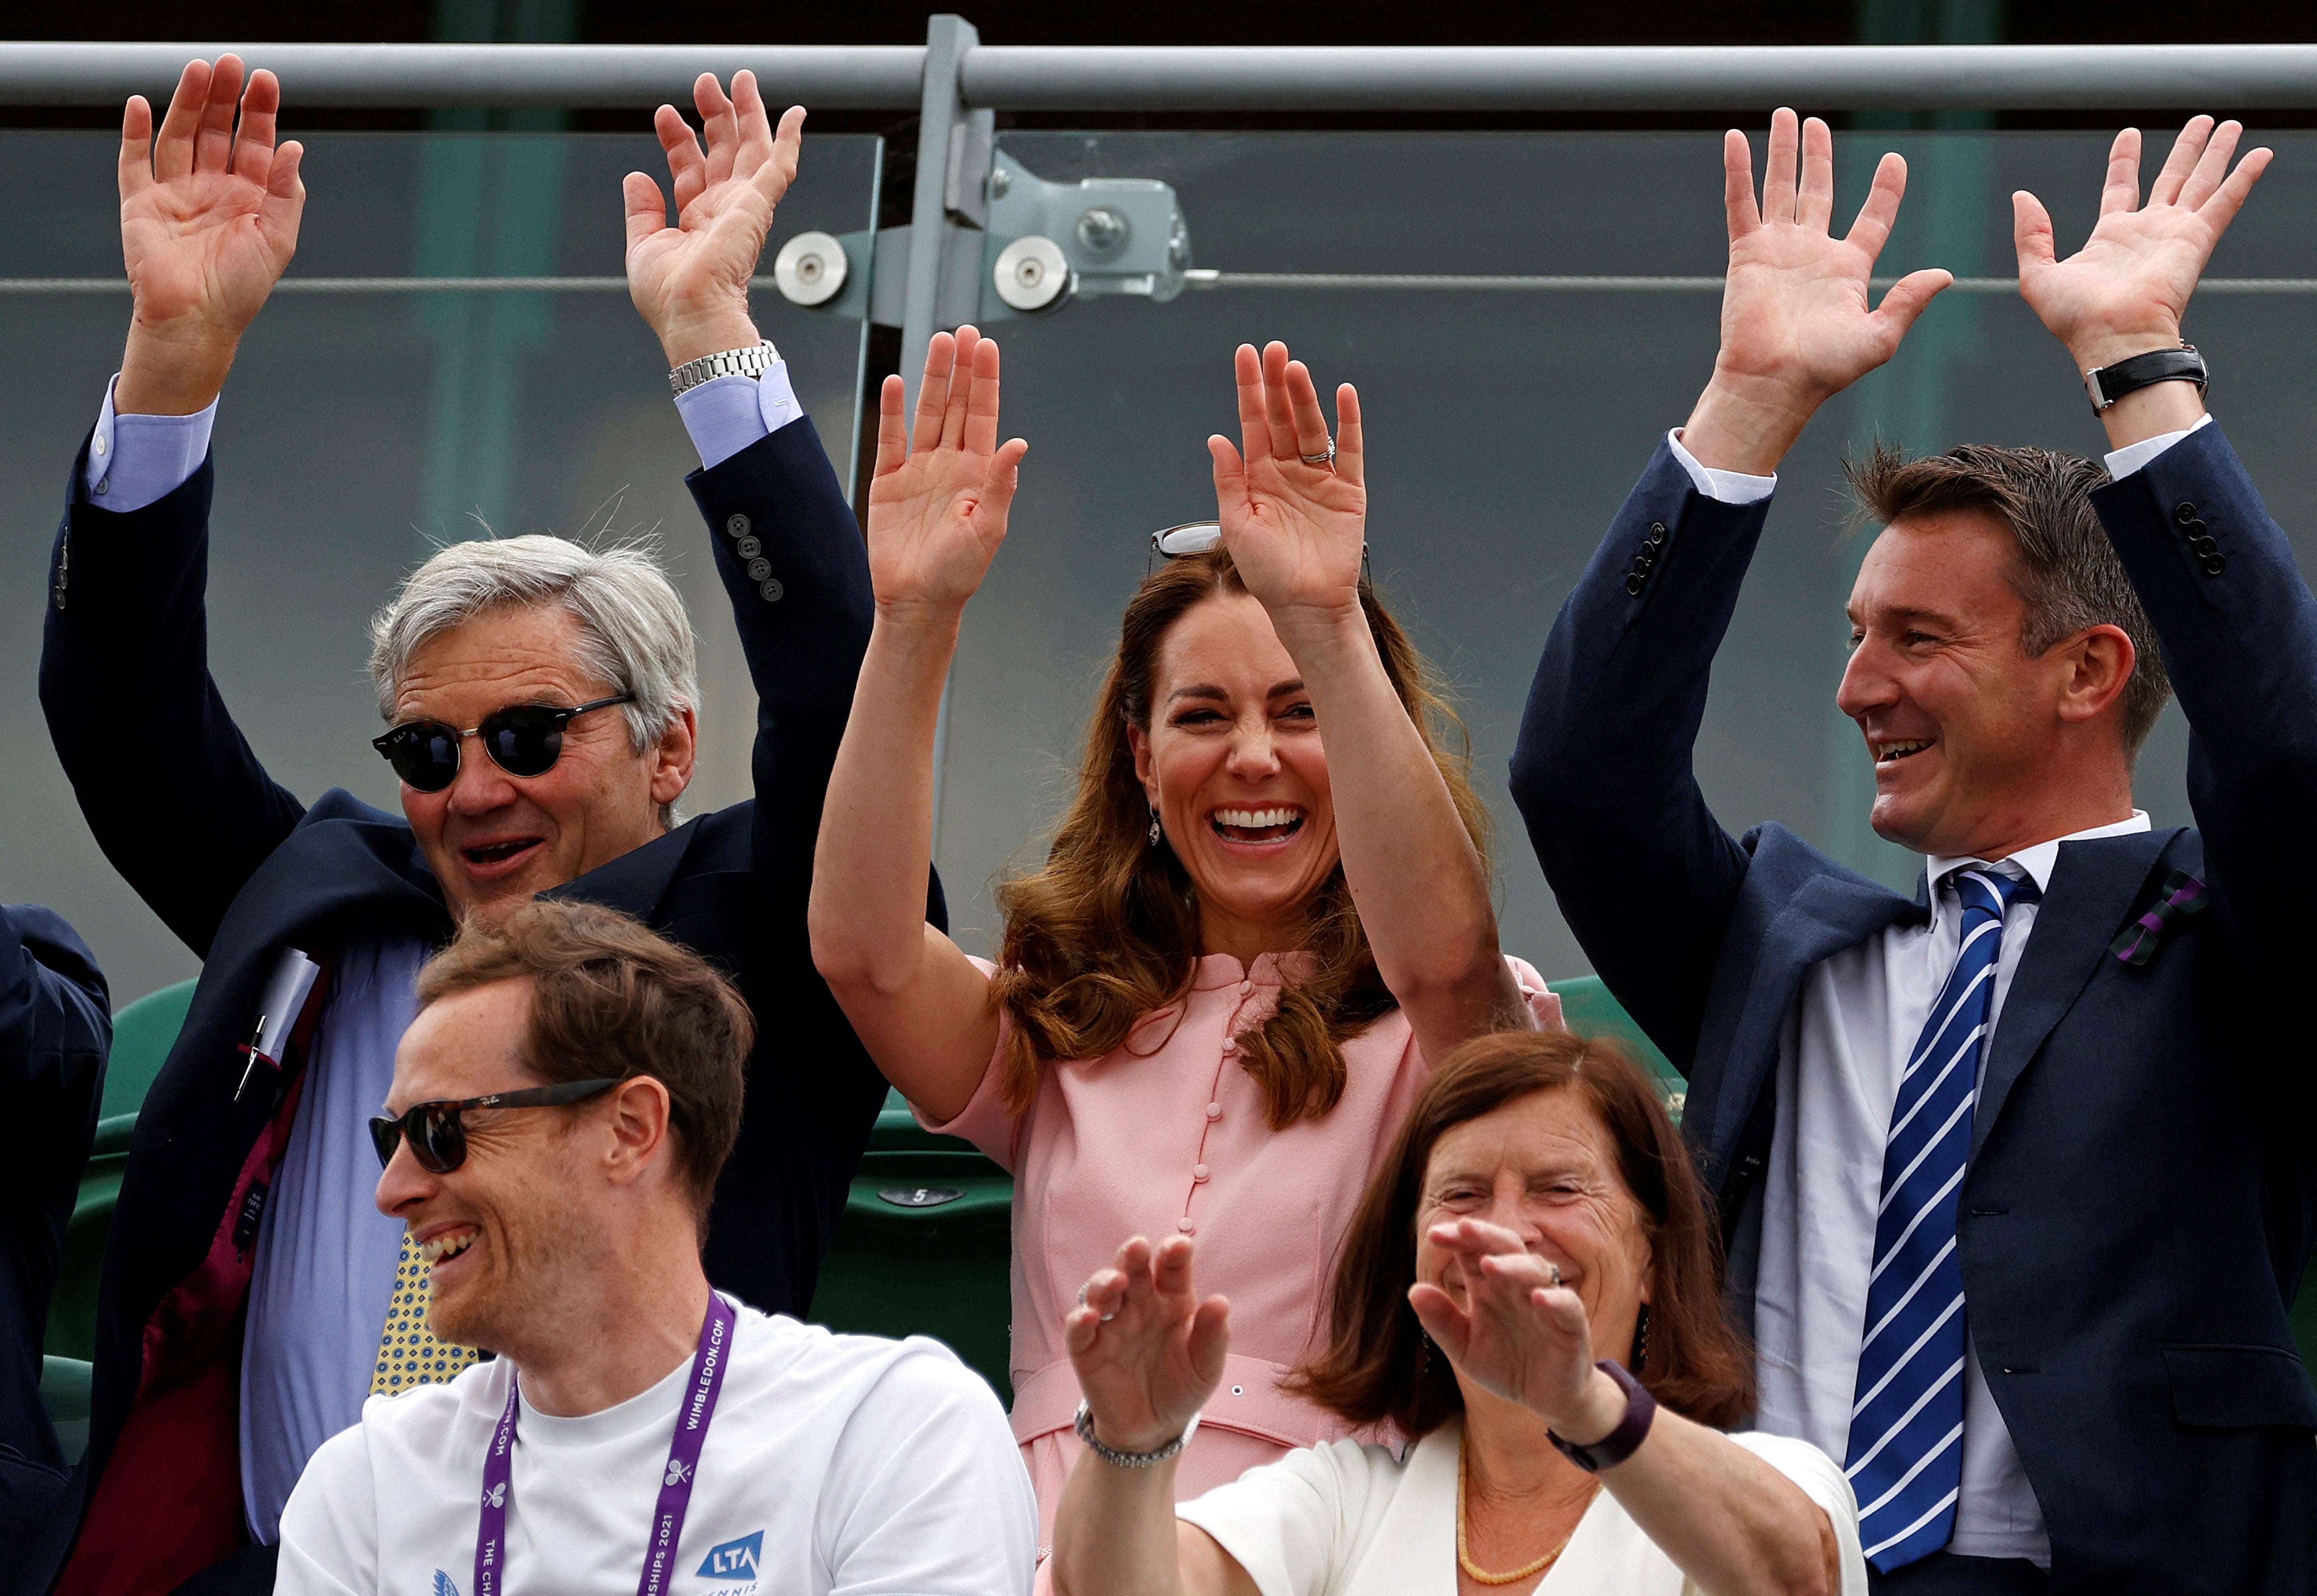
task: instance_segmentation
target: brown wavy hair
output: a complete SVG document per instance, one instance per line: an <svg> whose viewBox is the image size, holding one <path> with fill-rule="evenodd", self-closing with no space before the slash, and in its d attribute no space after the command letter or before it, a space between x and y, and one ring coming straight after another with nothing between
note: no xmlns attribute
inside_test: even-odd
<svg viewBox="0 0 2317 1596"><path fill-rule="evenodd" d="M1322 1349L1285 1385L1356 1426L1388 1421L1413 1439L1463 1412L1463 1397L1445 1357L1427 1347L1407 1293L1416 1278L1418 1206L1432 1152L1444 1133L1537 1091L1565 1090L1579 1095L1611 1134L1623 1181L1641 1209L1642 1230L1652 1248L1644 1356L1632 1372L1660 1403L1698 1422L1723 1430L1742 1421L1755 1407L1750 1357L1725 1315L1722 1299L1720 1237L1689 1155L1656 1089L1616 1043L1560 1031L1497 1033L1470 1041L1451 1053L1421 1092L1363 1199L1342 1247L1332 1284L1328 1340ZM1630 1351L1596 1347L1597 1354Z"/></svg>
<svg viewBox="0 0 2317 1596"><path fill-rule="evenodd" d="M1123 1045L1140 1020L1184 999L1196 966L1199 911L1195 887L1171 847L1149 844L1149 802L1136 773L1129 728L1150 729L1160 650L1177 621L1203 600L1248 591L1227 552L1220 550L1168 560L1146 578L1123 612L1120 641L1090 722L1075 796L1059 827L1042 870L1001 883L996 896L1006 920L992 1000L1014 1020L1003 1063L1003 1098L1017 1110L1028 1107L1047 1062L1097 1059ZM1339 1099L1346 1079L1341 1045L1397 1005L1379 973L1338 862L1309 904L1302 950L1314 956L1315 968L1284 989L1275 1012L1241 1042L1240 1064L1264 1089L1273 1129L1325 1115ZM1358 598L1390 681L1425 742L1486 867L1489 815L1471 780L1469 741L1434 672L1364 579Z"/></svg>

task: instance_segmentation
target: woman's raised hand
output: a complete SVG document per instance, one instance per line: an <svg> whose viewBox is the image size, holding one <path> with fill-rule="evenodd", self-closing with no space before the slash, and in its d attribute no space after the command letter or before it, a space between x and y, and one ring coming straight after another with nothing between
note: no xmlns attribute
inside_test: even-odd
<svg viewBox="0 0 2317 1596"><path fill-rule="evenodd" d="M1596 1430L1589 1421L1601 1398L1586 1306L1574 1289L1560 1285L1558 1267L1528 1251L1514 1232L1484 1221L1466 1218L1435 1225L1429 1241L1456 1257L1466 1288L1467 1305L1460 1308L1448 1292L1432 1284L1419 1283L1410 1288L1409 1300L1423 1326L1459 1370L1490 1392L1540 1414L1557 1433L1579 1435L1588 1443L1615 1427L1615 1417Z"/></svg>
<svg viewBox="0 0 2317 1596"><path fill-rule="evenodd" d="M931 338L913 433L903 423L904 384L899 375L887 377L881 389L875 466L869 496L868 551L875 597L881 609L923 607L955 610L976 591L1004 537L1026 443L1017 437L999 445L999 350L970 326Z"/></svg>
<svg viewBox="0 0 2317 1596"><path fill-rule="evenodd" d="M1366 503L1361 418L1356 391L1347 383L1337 390L1337 432L1332 465L1326 460L1330 435L1312 379L1304 363L1291 359L1285 345L1274 341L1258 354L1252 345L1241 345L1234 356L1242 444L1239 449L1220 435L1209 437L1223 541L1248 589L1278 623L1298 610L1337 619L1358 612L1357 585L1364 556Z"/></svg>
<svg viewBox="0 0 2317 1596"><path fill-rule="evenodd" d="M1199 1300L1193 1290L1193 1242L1178 1235L1154 1248L1140 1236L1120 1247L1111 1268L1093 1275L1082 1290L1080 1304L1064 1317L1065 1344L1090 1408L1096 1439L1114 1449L1137 1453L1158 1450L1178 1437L1221 1379L1228 1346L1228 1303L1221 1295Z"/></svg>

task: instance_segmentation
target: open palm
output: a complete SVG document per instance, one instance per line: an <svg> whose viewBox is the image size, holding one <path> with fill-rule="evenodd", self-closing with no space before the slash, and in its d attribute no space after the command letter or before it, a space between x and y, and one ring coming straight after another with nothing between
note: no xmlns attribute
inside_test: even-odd
<svg viewBox="0 0 2317 1596"><path fill-rule="evenodd" d="M1193 1242L1177 1235L1154 1250L1144 1238L1135 1237L1118 1249L1112 1269L1096 1274L1087 1283L1083 1303L1064 1317L1065 1342L1100 1439L1123 1451L1153 1451L1181 1433L1221 1381L1228 1349L1228 1303L1220 1296L1199 1300L1193 1287Z"/></svg>
<svg viewBox="0 0 2317 1596"><path fill-rule="evenodd" d="M261 70L246 76L240 58L226 54L214 66L197 60L186 66L156 138L148 103L132 96L124 112L119 173L124 262L138 319L148 326L195 326L213 330L219 339L236 339L257 313L295 252L305 193L299 174L302 148L294 142L274 148L281 89L273 73Z"/></svg>
<svg viewBox="0 0 2317 1596"><path fill-rule="evenodd" d="M1210 437L1222 540L1248 588L1275 617L1288 610L1355 612L1364 544L1366 506L1362 424L1356 391L1347 383L1337 391L1338 433L1332 466L1305 460L1328 453L1329 434L1311 373L1275 341L1258 355L1252 345L1240 345L1234 357L1243 448L1219 435Z"/></svg>
<svg viewBox="0 0 2317 1596"><path fill-rule="evenodd" d="M1466 1304L1460 1307L1448 1291L1424 1282L1410 1288L1409 1301L1424 1327L1460 1373L1496 1394L1552 1420L1573 1412L1593 1374L1594 1356L1585 1306L1574 1290L1561 1287L1546 1261L1528 1252L1514 1232L1467 1217L1435 1227L1431 1240L1456 1256L1465 1286Z"/></svg>
<svg viewBox="0 0 2317 1596"><path fill-rule="evenodd" d="M1817 117L1798 127L1794 112L1781 109L1774 116L1758 208L1756 202L1749 144L1736 130L1724 135L1725 208L1730 246L1717 374L1745 381L1773 381L1817 400L1831 395L1890 359L1914 318L1951 279L1944 271L1918 271L1893 285L1878 309L1869 306L1870 277L1894 221L1905 185L1906 164L1895 152L1883 157L1869 193L1847 235L1830 235L1834 179L1831 133Z"/></svg>
<svg viewBox="0 0 2317 1596"><path fill-rule="evenodd" d="M675 226L666 226L666 205L658 184L646 173L631 173L623 181L627 242L626 266L632 300L647 320L664 337L686 318L717 317L744 305L775 209L797 174L803 108L790 107L774 130L753 73L735 73L729 98L712 75L702 74L694 85L695 104L702 121L703 145L672 105L659 106L654 128L666 154L677 215Z"/></svg>
<svg viewBox="0 0 2317 1596"><path fill-rule="evenodd" d="M2254 149L2231 172L2228 165L2242 131L2240 124L2199 115L2184 127L2143 205L2138 193L2143 138L2138 129L2123 130L2112 145L2098 220L2082 248L2063 261L2055 258L2052 220L2040 200L2025 190L2014 194L2015 236L2022 296L2053 333L2097 363L2177 342L2182 317L2212 252L2271 157L2269 149Z"/></svg>
<svg viewBox="0 0 2317 1596"><path fill-rule="evenodd" d="M938 333L931 339L912 439L902 421L903 385L899 376L888 377L882 386L876 461L869 495L868 550L873 587L879 605L962 606L978 587L1004 538L1026 443L1017 438L999 445L999 352L997 344L966 326L955 335Z"/></svg>

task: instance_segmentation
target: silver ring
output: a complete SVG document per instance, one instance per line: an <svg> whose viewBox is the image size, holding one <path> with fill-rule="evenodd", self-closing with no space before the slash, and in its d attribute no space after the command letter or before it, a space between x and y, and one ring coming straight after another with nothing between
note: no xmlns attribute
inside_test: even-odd
<svg viewBox="0 0 2317 1596"><path fill-rule="evenodd" d="M1078 1305L1087 1305L1087 1293L1091 1281L1081 1284L1077 1295ZM1117 1315L1114 1312L1099 1315L1099 1322L1105 1323L1112 1322Z"/></svg>
<svg viewBox="0 0 2317 1596"><path fill-rule="evenodd" d="M1557 1264L1546 1260L1546 1267L1551 1272L1550 1286L1558 1289L1561 1284L1561 1273Z"/></svg>
<svg viewBox="0 0 2317 1596"><path fill-rule="evenodd" d="M1323 466L1331 469L1336 457L1337 448L1335 440L1330 435L1324 453L1302 453L1299 456L1304 464L1317 467Z"/></svg>

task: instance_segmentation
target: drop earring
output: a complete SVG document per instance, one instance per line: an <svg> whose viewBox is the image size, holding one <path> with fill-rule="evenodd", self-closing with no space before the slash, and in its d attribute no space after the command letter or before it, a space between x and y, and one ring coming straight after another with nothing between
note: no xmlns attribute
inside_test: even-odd
<svg viewBox="0 0 2317 1596"><path fill-rule="evenodd" d="M1634 1365L1637 1369L1645 1363L1649 1341L1650 1322L1650 1308L1645 1303L1640 1306L1637 1317L1634 1348Z"/></svg>
<svg viewBox="0 0 2317 1596"><path fill-rule="evenodd" d="M1148 834L1149 845L1155 847L1161 842L1163 833L1158 810L1153 806L1150 810L1150 820Z"/></svg>

